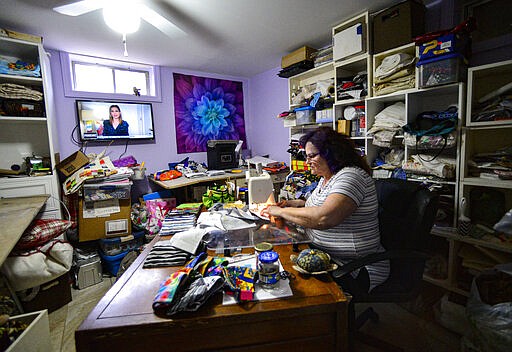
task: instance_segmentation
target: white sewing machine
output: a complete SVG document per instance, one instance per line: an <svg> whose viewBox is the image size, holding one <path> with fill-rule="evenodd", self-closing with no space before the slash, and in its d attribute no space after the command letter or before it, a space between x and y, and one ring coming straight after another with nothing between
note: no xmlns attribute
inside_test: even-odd
<svg viewBox="0 0 512 352"><path fill-rule="evenodd" d="M248 193L249 209L258 211L268 204L275 204L273 184L270 174L267 172L262 170L262 163L257 163L255 169L251 169L249 164L246 173L246 178L248 185Z"/></svg>

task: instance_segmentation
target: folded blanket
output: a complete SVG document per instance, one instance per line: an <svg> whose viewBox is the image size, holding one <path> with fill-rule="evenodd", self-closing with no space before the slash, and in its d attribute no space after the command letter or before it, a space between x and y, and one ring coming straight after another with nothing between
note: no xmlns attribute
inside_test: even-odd
<svg viewBox="0 0 512 352"><path fill-rule="evenodd" d="M409 76L401 77L385 83L379 84L374 86L374 92L375 96L388 94L395 92L407 89L414 88L415 86L415 78L413 74Z"/></svg>
<svg viewBox="0 0 512 352"><path fill-rule="evenodd" d="M13 99L24 99L38 101L43 101L43 94L40 92L24 86L10 83L4 83L0 85L0 97L4 98Z"/></svg>
<svg viewBox="0 0 512 352"><path fill-rule="evenodd" d="M391 55L384 58L380 65L376 68L375 73L375 78L381 78L389 76L407 66L414 64L416 58L406 53L399 53L397 54Z"/></svg>

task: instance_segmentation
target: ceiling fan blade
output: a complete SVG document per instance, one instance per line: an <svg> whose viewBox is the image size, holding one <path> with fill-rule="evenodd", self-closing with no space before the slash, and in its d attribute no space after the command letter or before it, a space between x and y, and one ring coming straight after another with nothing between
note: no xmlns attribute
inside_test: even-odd
<svg viewBox="0 0 512 352"><path fill-rule="evenodd" d="M101 0L84 0L65 5L54 7L53 10L59 13L70 16L77 16L99 9L103 7L105 2Z"/></svg>
<svg viewBox="0 0 512 352"><path fill-rule="evenodd" d="M173 37L186 34L185 32L169 20L162 16L152 9L144 5L142 5L140 9L140 15L142 19L152 25L159 30L168 36Z"/></svg>

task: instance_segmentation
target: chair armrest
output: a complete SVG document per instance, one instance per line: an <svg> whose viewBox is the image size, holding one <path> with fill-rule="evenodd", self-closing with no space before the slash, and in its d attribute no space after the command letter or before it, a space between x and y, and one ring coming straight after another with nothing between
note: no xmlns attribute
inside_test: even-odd
<svg viewBox="0 0 512 352"><path fill-rule="evenodd" d="M331 273L334 278L338 278L346 275L369 264L374 263L385 260L393 259L397 259L426 260L431 256L423 252L412 250L391 250L383 252L370 254L366 256L359 258L344 264L334 259L333 260L339 267Z"/></svg>

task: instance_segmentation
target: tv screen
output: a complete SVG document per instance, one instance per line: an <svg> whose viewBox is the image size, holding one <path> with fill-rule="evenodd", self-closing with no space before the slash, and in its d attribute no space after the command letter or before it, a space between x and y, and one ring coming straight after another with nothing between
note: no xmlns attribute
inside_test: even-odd
<svg viewBox="0 0 512 352"><path fill-rule="evenodd" d="M82 141L95 141L123 139L146 140L154 139L154 131L152 107L151 103L137 103L108 101L76 100L77 115L80 129L80 137Z"/></svg>

